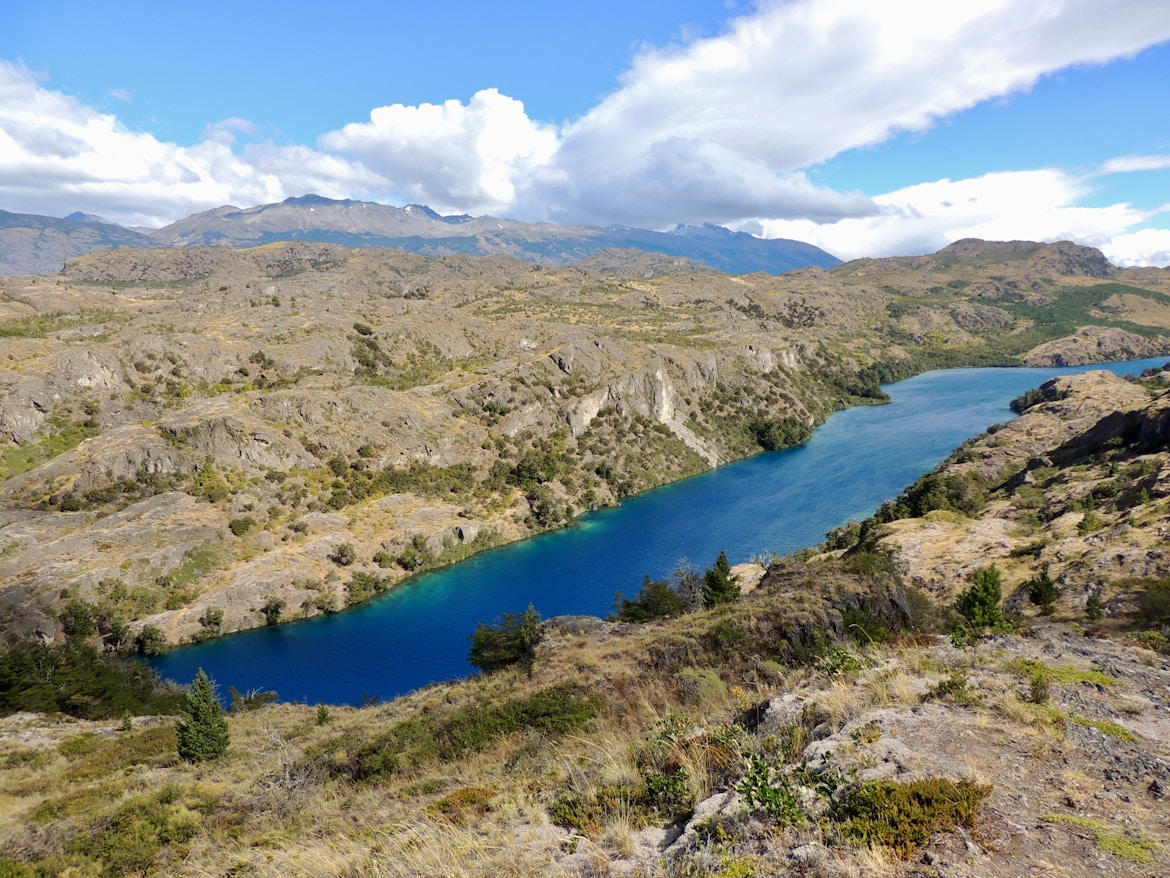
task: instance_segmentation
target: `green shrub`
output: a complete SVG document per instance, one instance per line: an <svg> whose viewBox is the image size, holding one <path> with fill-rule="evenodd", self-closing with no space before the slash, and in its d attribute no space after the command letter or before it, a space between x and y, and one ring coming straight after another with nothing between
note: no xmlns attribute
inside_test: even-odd
<svg viewBox="0 0 1170 878"><path fill-rule="evenodd" d="M944 779L924 779L904 784L882 780L863 784L847 792L840 805L834 809L834 817L844 836L862 844L886 846L901 858L908 859L917 848L928 843L934 834L951 830L958 824L973 828L982 802L990 791L990 787L976 785L966 781L956 782Z"/></svg>
<svg viewBox="0 0 1170 878"><path fill-rule="evenodd" d="M444 718L415 716L397 723L386 732L360 748L345 768L355 780L373 780L391 776L429 761L456 759L481 750L493 741L522 730L528 729L552 735L561 735L583 727L598 715L604 703L599 695L583 695L575 684L567 683L540 690L528 696L498 704L482 703L463 708Z"/></svg>
<svg viewBox="0 0 1170 878"><path fill-rule="evenodd" d="M758 756L752 754L745 774L735 788L743 796L748 808L760 808L780 827L796 826L807 822L808 816L802 804L798 786L793 783L786 772L774 768Z"/></svg>
<svg viewBox="0 0 1170 878"><path fill-rule="evenodd" d="M258 611L263 615L266 625L271 626L279 624L283 613L287 605L285 600L275 596L270 596Z"/></svg>
<svg viewBox="0 0 1170 878"><path fill-rule="evenodd" d="M162 630L152 625L145 625L135 639L135 645L138 653L145 656L156 656L165 653L169 647Z"/></svg>
<svg viewBox="0 0 1170 878"><path fill-rule="evenodd" d="M22 711L44 713L63 713L84 719L108 719L120 716L127 711L134 715L174 712L176 699L162 690L157 674L147 666L111 653L100 652L90 645L71 640L58 647L50 647L38 641L17 641L0 650L0 716Z"/></svg>
<svg viewBox="0 0 1170 878"><path fill-rule="evenodd" d="M960 671L954 671L946 678L942 680L934 687L922 695L921 700L924 702L932 700L947 700L967 706L974 706L980 703L981 699L978 693L970 688L966 674Z"/></svg>
<svg viewBox="0 0 1170 878"><path fill-rule="evenodd" d="M1086 617L1091 621L1098 621L1103 617L1104 613L1103 605L1099 594L1095 592L1087 597L1085 608Z"/></svg>
<svg viewBox="0 0 1170 878"><path fill-rule="evenodd" d="M530 668L533 660L536 637L541 618L539 612L530 604L525 612L518 614L505 614L497 625L489 625L480 621L474 633L468 636L472 643L469 656L469 662L483 673L489 673L518 663Z"/></svg>
<svg viewBox="0 0 1170 878"><path fill-rule="evenodd" d="M229 522L229 529L237 537L242 536L256 527L256 520L250 516L246 516L233 519Z"/></svg>
<svg viewBox="0 0 1170 878"><path fill-rule="evenodd" d="M654 581L647 575L644 580L642 589L636 598L627 601L619 591L615 596L615 616L618 621L641 623L680 616L686 611L686 604L680 594L665 581Z"/></svg>
<svg viewBox="0 0 1170 878"><path fill-rule="evenodd" d="M334 547L333 551L328 555L328 559L339 566L351 566L356 560L356 549L350 542L343 542Z"/></svg>

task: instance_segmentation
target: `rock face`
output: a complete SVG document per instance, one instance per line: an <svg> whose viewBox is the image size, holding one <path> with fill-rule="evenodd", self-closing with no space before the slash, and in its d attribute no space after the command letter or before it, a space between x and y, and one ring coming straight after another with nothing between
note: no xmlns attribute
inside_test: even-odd
<svg viewBox="0 0 1170 878"><path fill-rule="evenodd" d="M1076 366L1113 360L1143 359L1157 356L1166 350L1167 338L1148 339L1118 328L1088 326L1080 328L1075 334L1037 346L1025 356L1024 361L1027 366Z"/></svg>
<svg viewBox="0 0 1170 878"><path fill-rule="evenodd" d="M939 469L945 477L974 478L991 493L981 512L968 516L943 509L889 523L879 545L888 553L907 582L943 601L951 601L969 585L975 569L993 564L1002 572L1006 602L1018 612L1029 608L1028 584L1044 567L1061 588L1057 606L1074 615L1081 614L1090 593L1120 609L1126 606L1125 582L1135 579L1170 575L1170 556L1163 539L1170 530L1170 514L1163 474L1170 469L1170 399L1157 376L1139 384L1103 371L1053 379L1042 387L1043 398L1016 420L964 447Z"/></svg>

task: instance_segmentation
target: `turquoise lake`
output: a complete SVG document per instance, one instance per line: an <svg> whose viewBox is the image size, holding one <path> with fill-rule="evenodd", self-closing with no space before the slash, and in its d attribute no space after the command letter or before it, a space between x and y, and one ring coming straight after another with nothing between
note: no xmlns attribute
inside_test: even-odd
<svg viewBox="0 0 1170 878"><path fill-rule="evenodd" d="M946 457L955 447L993 424L1011 420L1010 400L1051 377L1099 367L1127 375L1167 362L1163 358L1102 366L1056 369L970 369L930 372L885 387L893 403L838 412L803 447L757 456L624 501L620 506L583 515L574 527L494 550L460 564L414 578L366 606L334 615L240 633L206 644L178 648L151 662L163 676L188 683L202 667L225 693L230 685L241 691L274 690L283 701L352 705L393 697L437 681L470 675L468 636L480 621L492 622L505 612L520 612L532 603L545 618L565 614L606 615L612 608L616 591L635 596L646 574L660 579L687 562L702 571L724 549L733 564L818 543L829 529L868 515Z"/></svg>

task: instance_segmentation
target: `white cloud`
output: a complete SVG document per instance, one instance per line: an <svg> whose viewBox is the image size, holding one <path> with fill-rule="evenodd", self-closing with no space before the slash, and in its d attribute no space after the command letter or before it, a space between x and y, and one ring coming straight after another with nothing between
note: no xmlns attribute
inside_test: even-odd
<svg viewBox="0 0 1170 878"><path fill-rule="evenodd" d="M1115 264L1121 266L1170 266L1170 229L1157 229L1147 228L1132 233L1113 236L1102 248L1106 256Z"/></svg>
<svg viewBox="0 0 1170 878"><path fill-rule="evenodd" d="M484 213L507 211L514 206L517 180L548 161L557 146L556 128L531 121L521 102L501 94L495 88L478 91L466 105L454 99L441 105L423 104L415 107L398 104L373 109L369 122L352 123L319 138L322 148L356 157L384 178L387 191L400 199L426 203L437 209Z"/></svg>
<svg viewBox="0 0 1170 878"><path fill-rule="evenodd" d="M863 199L845 197L788 176L848 149L879 143L902 131L926 129L940 119L988 100L1029 88L1041 76L1076 63L1102 62L1129 55L1170 37L1170 5L1131 0L1106 5L1092 0L1053 0L1042 4L1004 0L964 3L906 0L896 10L871 0L798 0L763 3L757 12L734 20L725 34L671 49L648 51L636 59L618 91L564 131L560 148L553 161L523 194L519 209L530 216L546 212L563 220L603 222L615 219L612 193L619 193L620 207L653 202L653 217L726 222L745 217L839 216L873 210ZM679 143L692 155L720 155L719 164L662 161L663 154L677 154ZM692 198L696 187L726 193L717 204Z"/></svg>
<svg viewBox="0 0 1170 878"><path fill-rule="evenodd" d="M851 218L821 225L804 220L786 221L761 220L759 226L767 237L795 238L813 243L846 260L866 256L907 255L933 252L955 240L971 237L993 240L1069 240L1101 248L1148 216L1125 203L1097 208L1077 206L1087 190L1081 181L1054 170L992 173L978 178L953 181L943 180L920 184L875 197L881 213L871 217Z"/></svg>
<svg viewBox="0 0 1170 878"><path fill-rule="evenodd" d="M1170 169L1170 155L1130 155L1111 159L1103 163L1101 173L1106 174L1136 172Z"/></svg>
<svg viewBox="0 0 1170 878"><path fill-rule="evenodd" d="M130 131L115 116L99 112L73 98L41 87L26 70L0 61L0 202L7 210L62 216L78 209L129 225L161 225L198 211L229 203L248 205L279 200L309 191L337 197L377 188L383 181L360 165L301 146L249 145L238 154L232 150L230 131L242 129L243 120L229 120L211 128L208 138L189 148L162 141L149 134Z"/></svg>
<svg viewBox="0 0 1170 878"><path fill-rule="evenodd" d="M0 62L0 202L6 209L60 215L79 209L126 223L157 225L225 202L248 206L303 193L422 202L446 212L497 213L528 219L665 227L676 222L710 221L811 240L840 255L926 251L963 236L1117 240L1142 217L1128 205L1081 209L1084 183L1057 171L1033 171L923 184L885 195L839 192L813 183L803 171L847 149L877 144L906 131L921 131L976 104L1028 89L1041 77L1077 64L1105 63L1170 38L1170 4L1144 0L972 0L966 3L902 0L896 12L872 0L763 0L717 36L644 51L633 60L618 89L581 118L559 128L531 119L520 101L487 87L465 102L377 107L367 119L321 135L316 147L253 142L260 132L249 121L233 117L209 124L198 143L187 147L127 129L118 119L41 86L25 70ZM1132 155L1103 163L1101 173L1170 168L1167 155Z"/></svg>
<svg viewBox="0 0 1170 878"><path fill-rule="evenodd" d="M260 127L251 121L238 117L230 117L206 126L202 134L201 140L233 146L238 142L238 135L256 136L260 131Z"/></svg>

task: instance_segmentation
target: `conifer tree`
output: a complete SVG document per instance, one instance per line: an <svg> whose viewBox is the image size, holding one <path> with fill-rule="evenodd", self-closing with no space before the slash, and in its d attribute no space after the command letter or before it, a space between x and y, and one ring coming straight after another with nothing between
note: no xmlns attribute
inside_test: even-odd
<svg viewBox="0 0 1170 878"><path fill-rule="evenodd" d="M176 726L179 756L186 761L197 762L212 760L225 755L229 745L229 730L223 707L216 696L214 685L204 671L200 668L193 682L192 687L181 710L181 717Z"/></svg>
<svg viewBox="0 0 1170 878"><path fill-rule="evenodd" d="M704 605L709 608L723 604L735 603L740 598L740 589L737 578L732 577L729 562L725 552L721 550L717 558L713 569L706 569L703 587L703 597Z"/></svg>

